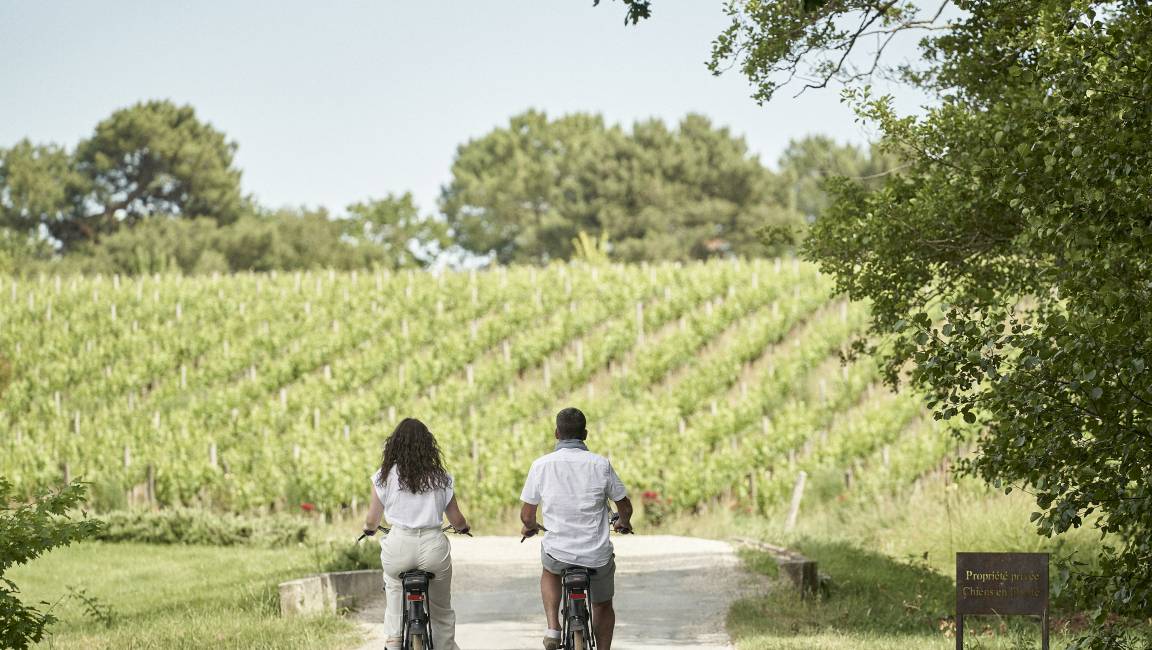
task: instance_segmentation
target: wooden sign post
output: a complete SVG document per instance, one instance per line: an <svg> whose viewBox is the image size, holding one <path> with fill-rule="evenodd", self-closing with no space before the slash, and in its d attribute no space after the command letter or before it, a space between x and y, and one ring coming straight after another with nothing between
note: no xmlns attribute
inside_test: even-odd
<svg viewBox="0 0 1152 650"><path fill-rule="evenodd" d="M964 615L1028 615L1041 617L1042 631L1042 650L1049 650L1048 596L1049 592L1049 555L1045 553L961 553L956 553L956 649L963 650Z"/></svg>

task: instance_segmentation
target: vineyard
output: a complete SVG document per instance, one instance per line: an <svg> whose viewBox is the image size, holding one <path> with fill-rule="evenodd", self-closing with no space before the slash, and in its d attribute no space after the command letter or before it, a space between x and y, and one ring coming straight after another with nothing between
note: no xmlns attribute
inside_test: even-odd
<svg viewBox="0 0 1152 650"><path fill-rule="evenodd" d="M551 448L552 415L562 406L577 405L588 415L592 450L608 455L635 496L645 492L671 509L689 509L722 497L756 510L786 501L801 470L808 474L811 498L832 498L844 490L877 490L916 478L947 454L949 439L926 419L915 397L887 392L873 363L840 364L839 351L866 326L866 308L830 297L831 282L805 263L778 259L681 265L512 267L476 272L325 272L217 277L44 277L28 281L5 279L0 299L0 359L9 365L10 382L0 401L0 472L29 494L74 478L92 482L97 508L115 508L139 501L237 511L298 510L303 503L328 514L361 508L381 443L401 416L421 417L437 435L468 512L492 514L514 505L530 461Z"/></svg>

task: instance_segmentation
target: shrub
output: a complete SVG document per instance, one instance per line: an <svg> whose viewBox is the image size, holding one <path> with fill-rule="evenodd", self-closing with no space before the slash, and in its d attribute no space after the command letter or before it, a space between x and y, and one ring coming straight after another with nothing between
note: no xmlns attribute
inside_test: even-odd
<svg viewBox="0 0 1152 650"><path fill-rule="evenodd" d="M305 542L308 536L309 524L299 519L284 515L253 517L230 514L220 514L185 508L176 508L157 511L117 511L105 515L106 526L98 534L97 539L112 542L137 542L157 544L181 544L222 546L245 545L275 547Z"/></svg>
<svg viewBox="0 0 1152 650"><path fill-rule="evenodd" d="M95 535L101 529L101 522L84 517L81 521L72 521L70 513L85 500L86 489L81 483L74 483L59 491L45 494L33 503L15 502L11 483L0 476L0 647L21 650L42 639L46 628L56 620L52 615L27 606L16 597L20 589L10 580L3 577L10 567L29 562L47 551Z"/></svg>

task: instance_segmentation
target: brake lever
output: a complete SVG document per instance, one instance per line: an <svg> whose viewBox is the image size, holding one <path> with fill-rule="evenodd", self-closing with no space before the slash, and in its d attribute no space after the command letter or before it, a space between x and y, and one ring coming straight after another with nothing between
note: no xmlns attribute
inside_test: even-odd
<svg viewBox="0 0 1152 650"><path fill-rule="evenodd" d="M542 532L548 532L547 529L542 526L537 526L536 530L535 530L529 535L523 535L519 543L523 543L528 537L534 537L537 533Z"/></svg>
<svg viewBox="0 0 1152 650"><path fill-rule="evenodd" d="M374 531L371 535L367 532L362 532L362 534L357 538L356 543L357 544L368 537L376 535ZM377 526L377 532L383 532L387 535L391 530L382 526Z"/></svg>

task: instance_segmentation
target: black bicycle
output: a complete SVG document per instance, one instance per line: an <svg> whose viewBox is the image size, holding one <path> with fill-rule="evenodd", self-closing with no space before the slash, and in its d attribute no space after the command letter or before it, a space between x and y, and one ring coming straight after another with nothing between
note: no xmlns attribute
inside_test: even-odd
<svg viewBox="0 0 1152 650"><path fill-rule="evenodd" d="M563 650L593 650L595 646L595 637L592 626L592 614L588 602L590 576L595 573L595 569L580 567L569 567L562 570L561 579L563 592L561 606L562 629L561 636Z"/></svg>
<svg viewBox="0 0 1152 650"><path fill-rule="evenodd" d="M590 578L597 572L595 568L571 566L561 571L562 596L560 614L562 626L561 635L561 650L595 650L595 642L591 607L589 606ZM620 517L617 513L612 513L609 524L613 527ZM617 531L621 534L632 534L632 528ZM549 532L541 526L537 526L537 532ZM521 543L528 537L522 536Z"/></svg>
<svg viewBox="0 0 1152 650"><path fill-rule="evenodd" d="M401 650L434 650L427 597L430 581L435 578L435 573L419 570L409 570L399 574L402 586L402 602L403 606ZM451 526L447 526L442 531L471 536L469 529L457 530ZM357 540L357 544L370 535L366 530ZM376 530L388 534L389 529L379 525Z"/></svg>

